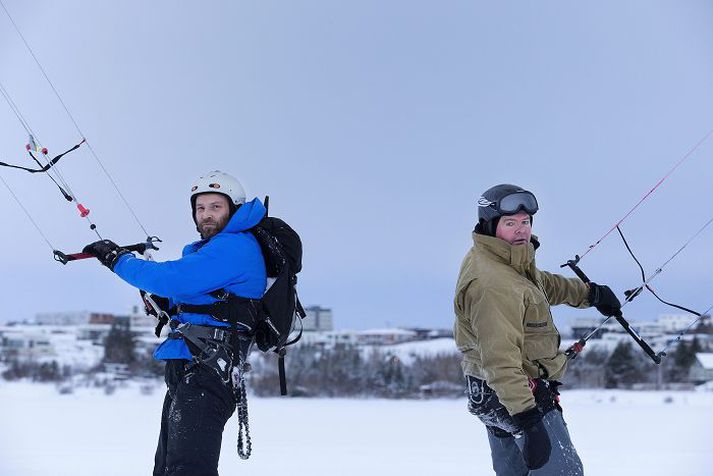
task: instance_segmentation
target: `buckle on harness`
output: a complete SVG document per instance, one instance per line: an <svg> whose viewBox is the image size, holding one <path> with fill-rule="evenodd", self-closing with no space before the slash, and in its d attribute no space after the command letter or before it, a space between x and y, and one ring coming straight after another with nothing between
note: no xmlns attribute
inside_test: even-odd
<svg viewBox="0 0 713 476"><path fill-rule="evenodd" d="M226 337L226 333L223 329L219 328L214 328L213 332L213 336L212 338L219 341L224 342Z"/></svg>

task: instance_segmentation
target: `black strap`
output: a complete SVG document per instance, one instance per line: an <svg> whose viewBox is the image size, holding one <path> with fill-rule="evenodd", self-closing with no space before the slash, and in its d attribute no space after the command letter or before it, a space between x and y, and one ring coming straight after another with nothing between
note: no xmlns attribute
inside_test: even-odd
<svg viewBox="0 0 713 476"><path fill-rule="evenodd" d="M177 314L177 307L175 306L169 309L165 314L160 314L157 318L158 321L154 331L156 336L156 337L160 337L161 332L164 326L171 322L170 316L173 316ZM176 327L176 321L172 321L175 323L170 327Z"/></svg>
<svg viewBox="0 0 713 476"><path fill-rule="evenodd" d="M295 302L296 306L295 307L298 314L302 319L306 318L306 312L305 312L303 307L295 290Z"/></svg>
<svg viewBox="0 0 713 476"><path fill-rule="evenodd" d="M154 332L156 336L156 337L160 337L161 332L164 326L168 323L168 319L167 319L163 316L162 316L158 318L158 322L155 328Z"/></svg>
<svg viewBox="0 0 713 476"><path fill-rule="evenodd" d="M287 389L285 367L285 360L286 350L283 346L278 352L278 368L280 388L280 393L283 397L287 395Z"/></svg>
<svg viewBox="0 0 713 476"><path fill-rule="evenodd" d="M241 297L221 290L209 293L218 300L210 304L181 304L177 306L177 313L183 312L208 315L220 321L228 323L235 328L239 324L250 331L254 330L257 311L257 304L258 300Z"/></svg>

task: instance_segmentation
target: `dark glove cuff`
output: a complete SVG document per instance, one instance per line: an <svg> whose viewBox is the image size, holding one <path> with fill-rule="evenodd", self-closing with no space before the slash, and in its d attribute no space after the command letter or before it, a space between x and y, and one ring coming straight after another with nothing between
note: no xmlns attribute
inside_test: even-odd
<svg viewBox="0 0 713 476"><path fill-rule="evenodd" d="M532 427L538 423L542 420L542 414L538 408L536 407L514 415L512 417L515 422L521 429L525 430Z"/></svg>
<svg viewBox="0 0 713 476"><path fill-rule="evenodd" d="M595 308L599 304L600 296L599 285L593 282L589 283L588 301L590 306Z"/></svg>
<svg viewBox="0 0 713 476"><path fill-rule="evenodd" d="M116 255L111 258L109 263L106 265L113 271L116 264L120 257L127 254L132 254L131 251L121 248L117 250L116 250L115 254Z"/></svg>

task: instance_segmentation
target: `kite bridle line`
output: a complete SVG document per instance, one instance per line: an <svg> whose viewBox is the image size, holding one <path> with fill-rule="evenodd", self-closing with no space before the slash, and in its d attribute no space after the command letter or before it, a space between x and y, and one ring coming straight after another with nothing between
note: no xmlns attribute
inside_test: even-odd
<svg viewBox="0 0 713 476"><path fill-rule="evenodd" d="M81 203L60 170L59 160L67 154L85 144L93 157L108 179L146 237L144 242L126 246L127 249L143 253L151 249L158 249L154 244L161 241L158 237L150 235L131 205L119 188L117 183L106 168L93 147L81 130L78 123L23 34L2 0L0 4L11 24L37 66L81 138L80 142L73 147L51 159L47 157L48 150L41 145L36 134L12 97L4 86L0 82L0 93L3 97L28 135L29 139L26 149L31 158L40 168L36 169L0 161L0 166L21 170L34 174L38 173L47 175L58 188L66 200L75 203L81 217L86 219L91 230L101 239L103 239L95 224L90 217L90 210ZM22 202L6 181L2 179L3 183L45 241L52 248L55 260L64 264L70 261L92 257L82 253L63 253L52 246L46 235L38 225Z"/></svg>
<svg viewBox="0 0 713 476"><path fill-rule="evenodd" d="M707 313L700 313L685 307L671 303L660 298L650 285L651 281L662 272L665 267L674 259L713 222L713 217L709 220L666 261L648 277L646 277L643 267L633 252L622 232L621 225L646 199L666 181L680 165L688 159L713 133L712 128L690 149L683 156L635 205L600 238L581 255L575 255L575 258L564 263L559 267L568 267L584 282L588 284L590 280L578 265L581 260L615 230L617 230L626 248L640 269L642 277L642 285L624 292L626 297L621 307L625 307L629 303L645 289L652 293L663 304L694 314L697 318L674 340L678 340L698 321ZM630 325L619 311L618 315L608 316L595 328L567 349L565 353L569 359L575 358L583 349L589 339L593 336L613 317L615 318L644 351L656 364L660 364L662 359L671 343L656 354L651 347Z"/></svg>

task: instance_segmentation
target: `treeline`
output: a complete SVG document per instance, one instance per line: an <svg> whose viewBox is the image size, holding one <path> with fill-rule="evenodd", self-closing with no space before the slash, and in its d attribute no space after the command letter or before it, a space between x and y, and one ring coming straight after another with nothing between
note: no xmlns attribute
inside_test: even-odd
<svg viewBox="0 0 713 476"><path fill-rule="evenodd" d="M291 396L336 397L421 398L435 396L460 396L465 393L459 353L427 356L409 356L406 362L390 352L388 346L367 348L351 345L338 345L330 348L313 345L301 344L290 348L286 358L288 386ZM622 342L611 352L590 347L569 363L568 371L563 380L567 388L651 388L691 384L689 375L697 352L712 351L703 347L697 339L680 342L663 361L660 366L655 365L639 348L628 342ZM81 372L56 362L29 362L5 355L2 376L5 380L26 379L41 382L66 382L78 373L89 375L100 373L105 363L122 364L124 374L121 378L144 377L163 377L163 364L154 360L150 354L136 356L134 338L128 330L113 329L105 341L105 354L101 365ZM250 357L251 371L247 374L250 390L260 396L279 395L279 383L276 353L253 352Z"/></svg>
<svg viewBox="0 0 713 476"><path fill-rule="evenodd" d="M387 350L367 349L352 345L339 345L329 348L311 345L302 345L290 348L285 360L288 388L292 396L333 397L366 397L405 398L439 396L459 396L464 394L464 382L460 366L460 356L452 354L409 357L409 363L403 362L398 356L390 354ZM263 396L279 395L277 356L272 353L253 353L250 358L252 369L248 374L249 386L254 393Z"/></svg>
<svg viewBox="0 0 713 476"><path fill-rule="evenodd" d="M60 382L69 378L73 373L72 368L68 365L62 365L61 367L57 361L42 362L24 361L10 358L6 363L6 368L2 373L3 378L10 381L14 380L25 379L35 382Z"/></svg>
<svg viewBox="0 0 713 476"><path fill-rule="evenodd" d="M696 337L689 342L682 341L657 365L637 346L630 342L620 342L612 353L595 348L587 349L578 357L570 361L564 381L568 388L654 388L659 385L664 386L691 384L689 377L691 368L696 361L696 353L711 351L702 346Z"/></svg>
<svg viewBox="0 0 713 476"><path fill-rule="evenodd" d="M388 398L408 398L434 396L462 396L465 389L460 366L460 355L446 355L413 357L408 364L389 354L388 349L366 352L355 346L339 346L329 349L305 345L290 351L286 359L287 377L291 395L303 396L344 397L374 396ZM689 342L681 342L658 366L637 347L628 342L621 342L612 353L589 348L570 363L563 382L567 388L649 388L691 385L689 373L697 352L707 351L696 338ZM258 395L270 396L279 394L277 363L277 356L268 354L252 354L253 371L249 375L250 388Z"/></svg>

